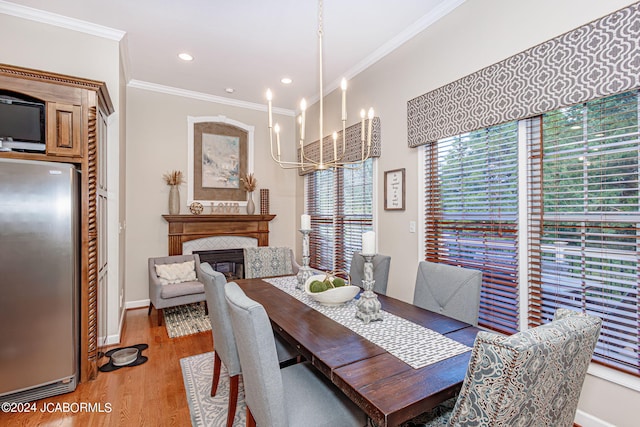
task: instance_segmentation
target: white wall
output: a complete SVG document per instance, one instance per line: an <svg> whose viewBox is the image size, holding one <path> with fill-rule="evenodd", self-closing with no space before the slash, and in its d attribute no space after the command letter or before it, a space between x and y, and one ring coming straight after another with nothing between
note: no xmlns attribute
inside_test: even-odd
<svg viewBox="0 0 640 427"><path fill-rule="evenodd" d="M119 119L122 107L119 87L121 82L119 47L118 41L70 30L54 25L45 24L3 14L0 10L0 53L0 62L13 65L58 73L105 82L107 86L115 111L110 120L108 157L109 161L109 203L108 207L110 248L108 255L109 273L107 295L106 334L109 341L117 342L121 327L122 309L119 303L119 295L125 284L119 274L119 252L117 225L120 220L119 210L120 196L118 183L119 169L119 139L121 124Z"/></svg>
<svg viewBox="0 0 640 427"><path fill-rule="evenodd" d="M270 224L270 245L295 247L295 230L296 172L278 169L270 158L266 111L261 111L224 105L137 88L129 87L127 94L127 172L126 294L129 307L145 305L148 298L148 275L147 261L149 257L166 256L168 252L168 225L161 215L168 213L168 187L161 178L163 174L172 170L181 170L186 176L188 168L187 116L223 116L255 127L254 142L254 171L258 184L254 200L259 213L259 188L270 189L270 213L277 216ZM273 119L285 125L282 137L283 152L293 152L293 141L294 117L282 116ZM187 205L187 184L181 186L181 214L189 213Z"/></svg>
<svg viewBox="0 0 640 427"><path fill-rule="evenodd" d="M358 110L363 107L373 106L381 120L382 156L379 160L377 222L378 251L392 257L388 294L406 301L412 301L417 263L423 254L420 233L409 233L409 221L421 222L421 185L418 179L418 150L407 147L407 101L432 90L621 8L634 2L627 0L613 0L605 2L596 0L541 0L534 3L522 0L468 0L451 13L357 76L349 82L348 101L348 125L358 122ZM593 376L588 376L579 407L582 426L603 426L607 423L619 426L637 425L636 412L631 402L640 402L640 393ZM406 211L383 211L383 171L406 167L407 189ZM325 135L338 126L340 115L340 94L336 91L325 98ZM313 120L308 120L307 135L317 135ZM307 117L316 117L317 104L308 110Z"/></svg>

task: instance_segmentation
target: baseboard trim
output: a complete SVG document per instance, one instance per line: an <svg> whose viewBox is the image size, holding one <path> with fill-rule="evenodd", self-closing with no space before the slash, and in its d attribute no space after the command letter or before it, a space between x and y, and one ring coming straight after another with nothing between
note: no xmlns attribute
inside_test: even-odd
<svg viewBox="0 0 640 427"><path fill-rule="evenodd" d="M127 311L122 309L118 327L118 334L108 335L105 340L103 345L108 346L120 343L122 335L122 329L123 329L126 312ZM101 342L100 340L99 338L99 342Z"/></svg>
<svg viewBox="0 0 640 427"><path fill-rule="evenodd" d="M615 427L615 425L607 422L592 415L580 410L577 410L574 422L574 425L578 425L584 427Z"/></svg>
<svg viewBox="0 0 640 427"><path fill-rule="evenodd" d="M144 299L146 300L131 301L127 301L125 304L125 308L128 309L133 309L145 307L148 307L150 303L150 299Z"/></svg>
<svg viewBox="0 0 640 427"><path fill-rule="evenodd" d="M123 329L126 310L122 310L118 326L118 333L104 337L98 337L98 342L100 343L104 342L104 346L108 346L120 343L121 338L122 334L122 329Z"/></svg>

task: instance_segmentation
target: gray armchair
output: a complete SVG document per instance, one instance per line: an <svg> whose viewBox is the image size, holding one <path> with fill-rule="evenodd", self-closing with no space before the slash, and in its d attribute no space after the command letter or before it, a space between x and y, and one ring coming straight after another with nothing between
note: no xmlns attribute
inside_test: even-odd
<svg viewBox="0 0 640 427"><path fill-rule="evenodd" d="M572 427L584 379L599 335L602 320L596 317L564 309L558 309L553 322L506 337L494 333L478 332L462 388L456 400L452 400L430 412L418 417L407 424L428 427L469 425L482 426L541 426Z"/></svg>
<svg viewBox="0 0 640 427"><path fill-rule="evenodd" d="M226 427L232 427L236 411L238 394L239 380L241 372L241 367L228 309L223 291L227 280L223 274L213 270L209 263L202 263L200 267L205 289L206 299L209 309L209 315L212 327L214 350L214 365L211 392L211 396L215 396L218 388L222 363L226 367L230 379L229 396ZM294 348L277 336L275 338L277 356L280 363L284 363L295 359L299 354Z"/></svg>
<svg viewBox="0 0 640 427"><path fill-rule="evenodd" d="M158 326L162 325L163 309L165 308L206 301L204 286L200 278L200 262L198 254L191 254L189 255L177 255L173 256L148 258L149 294L150 303L148 313L150 315L154 306L158 313ZM157 275L156 265L165 265L180 264L193 260L195 272L195 280L188 280L177 283L169 283L163 284L163 279ZM176 280L180 280L179 276Z"/></svg>
<svg viewBox="0 0 640 427"><path fill-rule="evenodd" d="M386 295L387 285L390 267L391 256L376 254L372 260L373 269L374 291L380 294ZM350 265L350 270L351 284L356 286L363 287L362 281L364 278L364 257L359 253L354 253Z"/></svg>
<svg viewBox="0 0 640 427"><path fill-rule="evenodd" d="M418 266L414 295L413 304L422 308L439 313L458 320L477 326L478 322L480 295L482 280L482 275L481 271L443 264L421 261Z"/></svg>
<svg viewBox="0 0 640 427"><path fill-rule="evenodd" d="M225 285L225 294L243 373L243 378L247 408L247 425L278 427L295 426L338 426L342 427L353 426L363 427L366 423L366 416L344 394L334 387L314 368L306 361L279 370L273 334L268 317L262 305L248 298L236 283L230 282Z"/></svg>

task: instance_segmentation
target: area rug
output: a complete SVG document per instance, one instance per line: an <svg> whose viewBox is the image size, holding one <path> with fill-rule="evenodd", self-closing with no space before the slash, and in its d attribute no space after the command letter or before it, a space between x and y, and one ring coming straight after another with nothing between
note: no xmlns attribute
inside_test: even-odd
<svg viewBox="0 0 640 427"><path fill-rule="evenodd" d="M211 330L211 325L209 317L205 312L204 306L198 303L174 307L164 308L164 316L169 338L174 338Z"/></svg>
<svg viewBox="0 0 640 427"><path fill-rule="evenodd" d="M187 399L190 411L192 426L222 427L226 425L229 389L229 378L226 368L222 365L220 380L215 398L210 396L213 373L213 352L210 352L180 359ZM246 407L244 401L244 392L242 378L240 376L238 402L233 424L234 427L245 427Z"/></svg>
<svg viewBox="0 0 640 427"><path fill-rule="evenodd" d="M213 371L213 351L203 354L182 358L180 361L192 425L194 427L204 426L209 427L222 427L226 425L229 387L229 379L227 371L223 364L221 368L220 380L215 398L210 396ZM455 404L455 397L442 404L443 408L438 407L433 412L420 415L412 420L404 422L400 427L422 427L427 422L442 415L442 409L451 409ZM240 376L237 408L232 427L244 427L246 418L246 405L244 399L244 390L242 376ZM368 416L366 427L378 427Z"/></svg>

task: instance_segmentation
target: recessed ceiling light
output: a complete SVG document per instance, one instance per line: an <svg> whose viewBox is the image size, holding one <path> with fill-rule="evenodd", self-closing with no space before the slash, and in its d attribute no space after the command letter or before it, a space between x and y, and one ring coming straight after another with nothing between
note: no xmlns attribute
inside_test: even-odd
<svg viewBox="0 0 640 427"><path fill-rule="evenodd" d="M292 83L292 79L288 77L284 77L281 79L281 83L285 84L286 85L290 84Z"/></svg>
<svg viewBox="0 0 640 427"><path fill-rule="evenodd" d="M235 92L235 89L233 88L229 87L225 89L225 92L231 94Z"/></svg>
<svg viewBox="0 0 640 427"><path fill-rule="evenodd" d="M179 58L185 61L192 61L193 59L193 58L190 54L186 53L182 53L178 54L178 56Z"/></svg>

